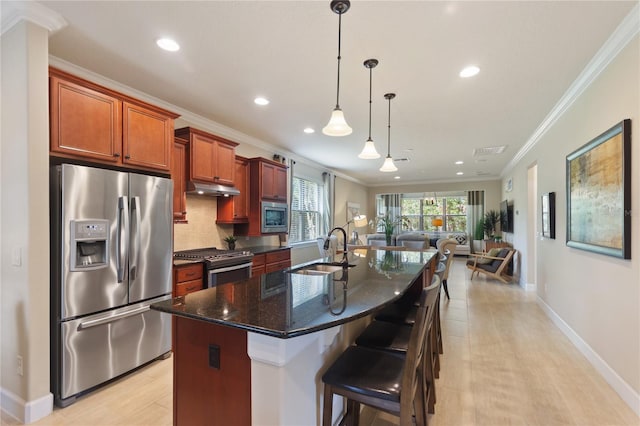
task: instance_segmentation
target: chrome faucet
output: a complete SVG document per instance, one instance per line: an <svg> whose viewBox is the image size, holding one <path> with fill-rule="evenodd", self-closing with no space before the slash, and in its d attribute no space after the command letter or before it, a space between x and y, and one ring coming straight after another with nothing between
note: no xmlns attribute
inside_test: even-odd
<svg viewBox="0 0 640 426"><path fill-rule="evenodd" d="M328 233L327 238L324 243L324 250L328 250L330 245L330 238L333 232L337 230L340 230L343 234L343 241L344 245L343 254L343 259L342 263L346 265L348 262L347 255L348 251L347 242L347 236L346 232L343 228L339 227L335 227Z"/></svg>

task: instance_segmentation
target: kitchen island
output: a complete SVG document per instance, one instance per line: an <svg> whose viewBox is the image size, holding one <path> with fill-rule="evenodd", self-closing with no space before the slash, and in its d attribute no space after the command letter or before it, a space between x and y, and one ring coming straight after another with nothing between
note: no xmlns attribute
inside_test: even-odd
<svg viewBox="0 0 640 426"><path fill-rule="evenodd" d="M263 425L314 425L320 423L322 400L321 374L367 324L372 313L409 292L420 291L425 281L430 283L436 251L405 251L360 250L347 254L348 266L339 265L343 256L322 259L235 283L225 284L153 305L153 309L175 315L174 343L174 425L206 424ZM335 414L341 412L341 401L336 401Z"/></svg>

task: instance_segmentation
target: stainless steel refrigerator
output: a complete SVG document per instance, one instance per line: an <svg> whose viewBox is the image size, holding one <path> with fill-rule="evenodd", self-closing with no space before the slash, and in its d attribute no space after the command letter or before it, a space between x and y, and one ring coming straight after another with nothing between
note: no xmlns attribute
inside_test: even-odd
<svg viewBox="0 0 640 426"><path fill-rule="evenodd" d="M171 317L149 309L149 304L171 298L172 236L172 181L166 178L67 164L51 168L51 381L51 387L56 405L64 407L74 402L77 397L93 388L159 357L168 356L171 346Z"/></svg>

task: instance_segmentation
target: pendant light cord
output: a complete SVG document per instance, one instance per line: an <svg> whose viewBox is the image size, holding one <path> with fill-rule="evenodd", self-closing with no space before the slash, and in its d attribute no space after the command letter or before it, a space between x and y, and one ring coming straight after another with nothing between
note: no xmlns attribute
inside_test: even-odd
<svg viewBox="0 0 640 426"><path fill-rule="evenodd" d="M389 98L388 101L389 101L388 104L388 157L390 157L390 118L391 114L390 110L391 98Z"/></svg>
<svg viewBox="0 0 640 426"><path fill-rule="evenodd" d="M339 109L339 99L340 77L340 72L341 50L341 19L342 13L338 13L339 17L339 27L338 48L338 54L337 58L338 62L337 69L337 88L336 105L336 109Z"/></svg>
<svg viewBox="0 0 640 426"><path fill-rule="evenodd" d="M373 66L369 68L370 73L370 77L369 104L369 135L368 140L371 140L371 127L372 107L372 72Z"/></svg>

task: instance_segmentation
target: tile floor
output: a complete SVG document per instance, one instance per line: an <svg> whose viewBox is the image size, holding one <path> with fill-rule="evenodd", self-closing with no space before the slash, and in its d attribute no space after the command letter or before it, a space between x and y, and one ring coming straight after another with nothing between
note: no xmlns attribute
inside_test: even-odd
<svg viewBox="0 0 640 426"><path fill-rule="evenodd" d="M514 425L639 426L640 420L551 321L537 305L535 293L526 292L516 285L506 285L479 277L470 282L463 258L456 258L450 272L449 285L451 300L442 299L441 313L444 341L444 353L440 377L436 382L437 401L435 414L428 417L430 426L450 426L473 425L493 426ZM92 393L65 409L55 409L53 414L33 424L40 426L122 426L147 425L159 426L172 424L172 358L153 364L120 381ZM388 426L398 424L395 417L366 408L360 422L368 426ZM2 425L20 424L3 414L1 420ZM254 423L260 425L259 418Z"/></svg>

